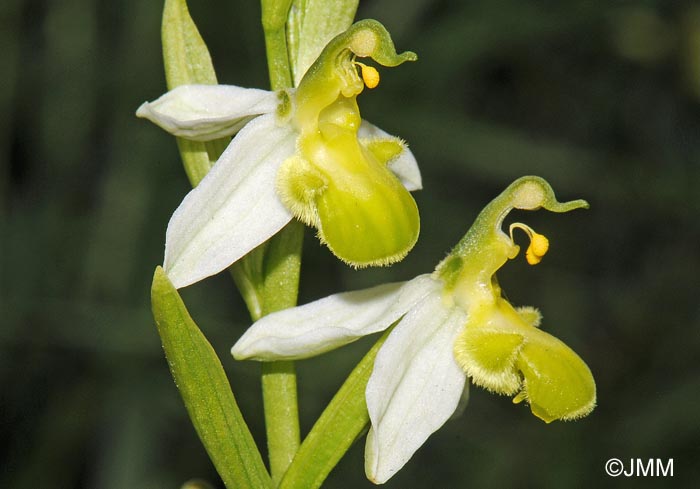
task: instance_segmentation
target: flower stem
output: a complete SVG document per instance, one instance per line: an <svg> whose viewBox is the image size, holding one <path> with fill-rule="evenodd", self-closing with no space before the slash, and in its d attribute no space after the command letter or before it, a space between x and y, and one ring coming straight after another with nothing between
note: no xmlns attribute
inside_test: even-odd
<svg viewBox="0 0 700 489"><path fill-rule="evenodd" d="M279 485L279 489L315 489L320 487L330 472L336 465L354 442L365 430L370 422L364 395L368 380L373 368L375 358L380 348L390 333L390 328L380 338L350 374L317 421L303 442L293 462Z"/></svg>
<svg viewBox="0 0 700 489"><path fill-rule="evenodd" d="M262 367L262 389L271 476L274 484L279 482L292 461L300 445L300 436L295 365L290 361L264 363ZM262 296L262 315L296 305L301 261L301 250L304 229L301 223L293 221L269 241L265 251Z"/></svg>
<svg viewBox="0 0 700 489"><path fill-rule="evenodd" d="M300 445L300 437L298 416L296 374L294 362L290 361L262 363L262 380L263 400L270 467L273 485L277 485L289 467Z"/></svg>
<svg viewBox="0 0 700 489"><path fill-rule="evenodd" d="M287 19L292 2L292 0L262 0L262 23L264 31L269 73L272 89L277 90L292 87L292 75L287 47L286 28Z"/></svg>
<svg viewBox="0 0 700 489"><path fill-rule="evenodd" d="M300 436L295 365L291 361L263 363L262 372L262 389L271 477L275 485L280 481L295 456L300 444ZM298 221L293 221L268 242L264 259L261 316L296 305L298 292L303 236L303 227ZM286 24L292 0L262 0L262 22L264 30L271 89L278 90L292 86L292 77L286 39Z"/></svg>

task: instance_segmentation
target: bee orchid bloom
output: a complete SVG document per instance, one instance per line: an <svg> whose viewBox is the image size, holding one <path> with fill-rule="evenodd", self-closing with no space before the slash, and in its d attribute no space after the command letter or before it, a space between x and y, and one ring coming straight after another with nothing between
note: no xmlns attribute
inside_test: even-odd
<svg viewBox="0 0 700 489"><path fill-rule="evenodd" d="M417 59L413 52L397 54L389 34L381 24L371 19L356 23L331 41L305 75L296 89L274 92L230 86L185 85L172 90L154 102L144 104L136 111L139 117L147 118L174 135L204 142L238 133L208 174L185 198L171 218L166 235L164 268L173 284L179 289L221 271L270 238L294 217L318 229L318 237L338 258L355 267L386 265L401 260L415 244L419 231L418 209L409 191L421 189L421 178L415 159L403 141L362 120L356 99L366 86L372 88L379 83L379 71L356 60L368 57L383 66L394 66Z"/></svg>
<svg viewBox="0 0 700 489"><path fill-rule="evenodd" d="M495 274L508 260L516 257L520 247L513 241L513 230L522 229L531 239L525 256L530 264L537 264L550 247L547 239L524 224L514 222L508 235L501 230L504 219L512 209L564 212L588 206L584 200L558 203L549 184L539 177L523 177L513 183L481 212L467 234L431 274L421 275L407 282L381 285L370 289L333 295L309 304L272 314L256 322L232 348L235 359L277 360L306 358L346 344L368 334L384 330L399 321L379 351L366 390L366 399L371 425L366 444L365 459L367 477L375 483L384 483L401 468L432 433L442 426L456 411L467 389L467 379L495 393L514 396L513 403L527 402L534 415L548 423L554 420L569 420L586 416L595 406L595 382L587 365L564 343L539 328L541 316L535 308L514 308L502 295Z"/></svg>

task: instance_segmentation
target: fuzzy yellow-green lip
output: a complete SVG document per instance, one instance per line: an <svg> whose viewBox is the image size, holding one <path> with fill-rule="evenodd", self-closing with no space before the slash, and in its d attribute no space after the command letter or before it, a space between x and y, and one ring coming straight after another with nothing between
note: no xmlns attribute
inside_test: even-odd
<svg viewBox="0 0 700 489"><path fill-rule="evenodd" d="M351 185L337 185L333 182L317 200L319 237L338 258L355 267L376 266L388 265L403 259L417 241L420 226L418 210L414 200L410 195L395 179L369 180L366 174L357 179L348 179L341 182L353 181Z"/></svg>
<svg viewBox="0 0 700 489"><path fill-rule="evenodd" d="M578 355L560 340L542 331L536 330L530 333L516 363L516 367L523 376L522 398L527 400L534 415L548 423L557 420L573 420L586 416L594 409L596 402L596 392L595 383L590 369Z"/></svg>
<svg viewBox="0 0 700 489"><path fill-rule="evenodd" d="M315 134L304 139L300 147L303 156L287 160L278 173L278 192L286 206L300 219L317 228L319 237L338 258L355 267L388 265L402 259L414 245L418 237L420 226L418 210L413 198L380 158L394 156L396 148L388 149L393 141L388 141L375 151L365 149L358 140L353 130L347 130L338 125L331 125L335 131L331 137Z"/></svg>
<svg viewBox="0 0 700 489"><path fill-rule="evenodd" d="M499 394L514 395L513 403L527 401L534 415L548 423L555 420L570 420L586 416L594 409L596 401L595 383L589 368L578 355L560 340L528 323L526 318L503 299L498 299L494 305L484 307L475 318L470 318L455 343L455 358L475 384Z"/></svg>
<svg viewBox="0 0 700 489"><path fill-rule="evenodd" d="M294 122L300 130L297 154L284 162L279 171L277 181L278 194L285 205L298 219L317 228L319 237L338 258L355 267L388 265L402 259L414 246L419 234L419 215L415 201L387 165L407 149L397 138L378 138L367 141L360 140L358 134L362 121L356 97L364 87L373 88L379 84L380 75L376 68L357 61L356 57L368 57L385 66L394 66L416 58L413 53L397 54L388 32L377 21L367 20L357 23L331 41L304 77L295 93L295 109Z"/></svg>

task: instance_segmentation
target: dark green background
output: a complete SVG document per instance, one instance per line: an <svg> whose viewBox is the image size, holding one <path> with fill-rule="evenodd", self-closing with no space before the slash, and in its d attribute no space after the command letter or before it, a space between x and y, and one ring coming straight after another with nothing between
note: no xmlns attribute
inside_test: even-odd
<svg viewBox="0 0 700 489"><path fill-rule="evenodd" d="M391 30L398 48L417 51L420 61L382 72L382 85L358 99L365 118L408 141L421 165L425 189L415 195L423 217L420 242L405 261L389 270L353 271L339 263L307 232L300 301L430 271L467 229L478 210L519 175L536 173L548 179L562 199L587 198L592 209L564 215L543 213L515 215L550 237L551 251L540 267L529 268L521 257L502 270L501 282L514 305L537 305L544 313L543 327L565 341L587 361L597 379L599 406L586 420L545 425L520 406L476 388L466 413L438 430L386 488L577 487L693 487L700 475L700 280L700 7L692 1L471 1L385 0L362 3L358 18L376 17ZM173 138L133 115L137 106L164 92L159 36L161 1L3 0L0 6L0 152L2 156L0 270L0 488L174 489L192 476L219 482L188 420L169 373L149 311L149 286L154 267L161 262L166 221L188 189ZM258 3L191 0L190 10L212 52L221 83L267 87ZM183 298L222 357L243 410L260 445L264 445L257 363L234 363L227 351L249 323L242 302L227 275L185 289ZM303 428L305 432L371 341L298 364ZM674 458L674 479L610 479L602 469L607 458ZM369 487L362 466L363 439L329 477L327 487Z"/></svg>

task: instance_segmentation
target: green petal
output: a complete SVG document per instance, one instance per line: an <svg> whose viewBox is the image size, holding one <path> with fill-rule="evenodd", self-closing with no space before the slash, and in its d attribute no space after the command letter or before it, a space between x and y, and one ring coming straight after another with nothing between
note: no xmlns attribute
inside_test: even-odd
<svg viewBox="0 0 700 489"><path fill-rule="evenodd" d="M523 391L533 413L548 423L556 419L571 420L586 416L592 411L596 403L596 387L591 371L579 356L565 344L553 336L538 330L533 330L519 357L516 366L524 375Z"/></svg>
<svg viewBox="0 0 700 489"><path fill-rule="evenodd" d="M380 162L385 161L389 170L396 175L407 190L413 191L422 189L422 180L418 164L413 154L405 141L395 136L390 135L376 126L363 119L358 132L358 138L362 146L373 154ZM389 158L391 151L388 152L386 145L382 149L381 154L377 154L378 152L372 143L376 141L386 142L391 141L394 146L394 150L398 150L400 145L400 151L393 158Z"/></svg>
<svg viewBox="0 0 700 489"><path fill-rule="evenodd" d="M398 138L386 138L380 139L362 141L363 147L372 153L374 157L382 163L387 163L398 157L405 150L405 144Z"/></svg>

